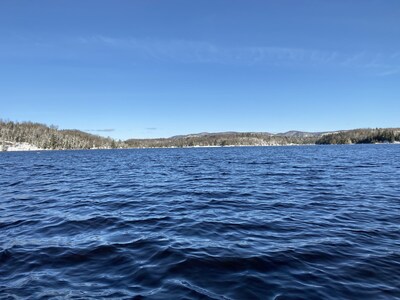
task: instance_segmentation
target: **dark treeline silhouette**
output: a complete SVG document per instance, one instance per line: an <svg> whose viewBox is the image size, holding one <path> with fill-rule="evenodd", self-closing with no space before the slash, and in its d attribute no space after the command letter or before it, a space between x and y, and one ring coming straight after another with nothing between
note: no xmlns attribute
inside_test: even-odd
<svg viewBox="0 0 400 300"><path fill-rule="evenodd" d="M124 142L130 147L140 148L143 147L182 147L205 146L258 146L279 145L302 144L314 144L317 138L313 137L306 137L288 136L259 133L216 133L214 134L203 134L182 136L169 138L151 139L130 139Z"/></svg>
<svg viewBox="0 0 400 300"><path fill-rule="evenodd" d="M400 128L388 128L386 129L358 129L338 132L336 133L326 134L319 138L316 142L316 144L359 144L382 143L392 143L400 141Z"/></svg>
<svg viewBox="0 0 400 300"><path fill-rule="evenodd" d="M63 149L82 149L105 148L117 148L119 143L110 138L106 138L84 132L77 130L58 130L56 126L48 126L43 124L30 122L16 122L0 120L0 145L6 143L28 143L43 149L50 149L54 150Z"/></svg>
<svg viewBox="0 0 400 300"><path fill-rule="evenodd" d="M400 129L392 128L387 129L360 129L345 131L341 131L333 133L317 133L291 132L279 134L257 133L216 133L192 135L182 136L169 138L151 139L130 139L124 142L130 147L140 148L157 147L181 147L204 146L261 146L284 145L330 144L391 143L400 141Z"/></svg>
<svg viewBox="0 0 400 300"><path fill-rule="evenodd" d="M372 143L387 143L400 142L400 128L374 129L360 129L344 131L340 131L332 133L310 133L295 131L280 134L260 133L242 133L234 132L212 133L205 133L154 139L131 139L124 141L117 141L111 138L107 138L91 134L77 130L60 130L55 126L48 126L43 124L30 122L16 122L0 120L0 149L7 150L7 146L19 143L27 143L42 149L51 149L55 150L66 149L89 149L136 148L174 147L217 146L260 146L283 145L329 144L349 144Z"/></svg>

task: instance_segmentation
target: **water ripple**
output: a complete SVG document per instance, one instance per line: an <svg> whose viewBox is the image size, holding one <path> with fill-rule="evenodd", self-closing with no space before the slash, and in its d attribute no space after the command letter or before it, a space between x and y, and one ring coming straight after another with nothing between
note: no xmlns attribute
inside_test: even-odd
<svg viewBox="0 0 400 300"><path fill-rule="evenodd" d="M354 146L255 147L228 148L73 151L14 153L0 153L0 299L66 299L108 298L130 299L400 299L400 145L358 145Z"/></svg>

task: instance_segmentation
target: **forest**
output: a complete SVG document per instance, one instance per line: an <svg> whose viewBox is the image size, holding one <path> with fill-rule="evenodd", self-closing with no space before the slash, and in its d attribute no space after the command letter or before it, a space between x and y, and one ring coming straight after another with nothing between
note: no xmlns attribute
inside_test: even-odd
<svg viewBox="0 0 400 300"><path fill-rule="evenodd" d="M64 149L93 149L106 148L106 149L119 147L122 143L109 138L102 137L77 130L60 130L55 126L48 126L43 124L30 122L16 122L0 120L0 147L5 148L3 144L18 143L27 143L35 146L41 149L59 150Z"/></svg>
<svg viewBox="0 0 400 300"><path fill-rule="evenodd" d="M78 130L61 130L53 125L49 126L44 124L29 122L17 122L0 120L0 150L7 150L7 145L19 143L27 143L35 146L41 149L60 150L79 149L103 149L128 148L184 147L219 146L268 146L291 145L302 145L315 144L319 145L334 144L355 144L388 143L400 142L400 128L368 129L359 129L333 132L311 133L292 131L285 133L278 134L249 132L245 133L235 132L207 133L178 136L168 138L146 139L129 139L125 141L115 140L109 137L103 137Z"/></svg>
<svg viewBox="0 0 400 300"><path fill-rule="evenodd" d="M124 142L130 147L138 148L145 147L145 148L152 147L173 147L218 146L270 146L298 144L314 144L317 138L313 137L305 137L291 136L275 135L267 133L241 133L234 132L230 133L210 133L193 135L189 135L169 138L151 139L129 139Z"/></svg>
<svg viewBox="0 0 400 300"><path fill-rule="evenodd" d="M316 140L316 144L360 144L383 143L389 143L400 142L400 128L389 128L381 129L377 128L375 129L357 129L353 130L341 131L336 133L326 134L322 136Z"/></svg>

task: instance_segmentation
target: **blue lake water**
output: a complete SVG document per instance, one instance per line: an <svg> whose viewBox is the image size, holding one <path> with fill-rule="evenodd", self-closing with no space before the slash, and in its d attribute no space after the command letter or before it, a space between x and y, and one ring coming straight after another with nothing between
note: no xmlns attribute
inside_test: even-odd
<svg viewBox="0 0 400 300"><path fill-rule="evenodd" d="M88 299L114 298L129 299L400 299L400 145L349 145L341 146L256 147L176 149L157 149L0 153L0 299Z"/></svg>

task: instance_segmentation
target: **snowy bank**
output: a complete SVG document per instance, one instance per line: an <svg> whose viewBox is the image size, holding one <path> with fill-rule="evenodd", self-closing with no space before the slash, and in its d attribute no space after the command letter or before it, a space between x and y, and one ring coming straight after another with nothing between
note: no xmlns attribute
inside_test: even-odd
<svg viewBox="0 0 400 300"><path fill-rule="evenodd" d="M44 150L31 144L22 142L20 143L13 142L9 142L3 141L5 142L0 142L0 151L33 151Z"/></svg>

